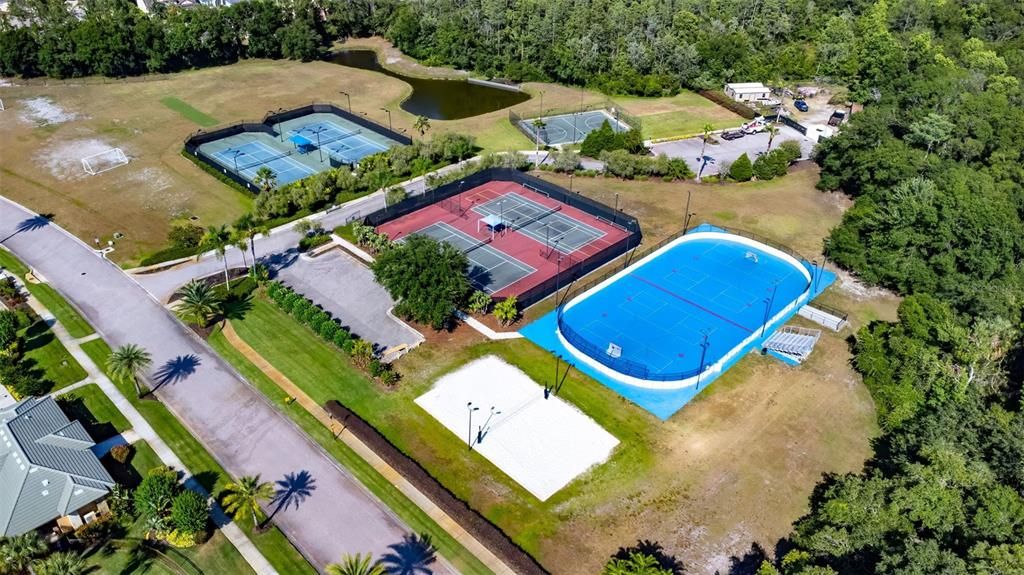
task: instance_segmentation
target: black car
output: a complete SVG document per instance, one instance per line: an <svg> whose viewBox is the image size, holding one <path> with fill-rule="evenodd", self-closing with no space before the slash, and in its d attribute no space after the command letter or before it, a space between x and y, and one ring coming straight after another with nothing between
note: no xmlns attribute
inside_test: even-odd
<svg viewBox="0 0 1024 575"><path fill-rule="evenodd" d="M736 130L727 131L722 133L721 138L724 140L735 140L743 137L744 135L742 131Z"/></svg>

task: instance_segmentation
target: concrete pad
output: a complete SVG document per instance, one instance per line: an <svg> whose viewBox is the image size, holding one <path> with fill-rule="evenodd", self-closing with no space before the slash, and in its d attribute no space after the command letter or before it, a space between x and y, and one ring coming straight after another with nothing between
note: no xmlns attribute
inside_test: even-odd
<svg viewBox="0 0 1024 575"><path fill-rule="evenodd" d="M430 391L416 399L417 403L463 441L472 444L473 448L543 502L589 469L606 461L619 441L577 408L554 395L544 398L544 389L520 370L495 356L484 356L439 379ZM470 408L477 408L470 421Z"/></svg>

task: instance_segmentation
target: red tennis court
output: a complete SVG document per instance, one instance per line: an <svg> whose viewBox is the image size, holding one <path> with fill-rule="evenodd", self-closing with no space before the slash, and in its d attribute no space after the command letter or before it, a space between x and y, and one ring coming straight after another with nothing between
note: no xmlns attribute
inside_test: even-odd
<svg viewBox="0 0 1024 575"><path fill-rule="evenodd" d="M522 294L570 268L581 265L627 238L631 233L608 221L561 202L533 188L514 181L494 180L462 192L380 225L376 229L396 241L417 232L448 243L465 252L470 262L470 279L475 288L499 298Z"/></svg>

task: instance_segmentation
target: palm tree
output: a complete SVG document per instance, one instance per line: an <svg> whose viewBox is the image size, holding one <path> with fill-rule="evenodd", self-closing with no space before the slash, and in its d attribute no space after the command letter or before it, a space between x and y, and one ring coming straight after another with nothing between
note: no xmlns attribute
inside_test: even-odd
<svg viewBox="0 0 1024 575"><path fill-rule="evenodd" d="M272 191L277 185L276 175L273 170L266 166L262 166L257 171L253 178L253 182L260 190L262 192L266 193Z"/></svg>
<svg viewBox="0 0 1024 575"><path fill-rule="evenodd" d="M192 280L176 292L181 298L175 312L182 320L199 327L205 327L219 313L222 301L221 296L208 283L195 280Z"/></svg>
<svg viewBox="0 0 1024 575"><path fill-rule="evenodd" d="M779 133L779 129L773 124L768 124L765 129L769 136L768 146L767 151L771 151L771 146L775 135Z"/></svg>
<svg viewBox="0 0 1024 575"><path fill-rule="evenodd" d="M45 553L48 549L46 544L35 530L13 537L5 538L0 541L0 572L7 573L21 573L28 571L33 559Z"/></svg>
<svg viewBox="0 0 1024 575"><path fill-rule="evenodd" d="M263 222L258 219L251 213L247 213L240 216L233 226L237 235L244 235L247 239L252 261L252 267L254 271L257 261L255 251L254 237L259 234L269 235L269 227Z"/></svg>
<svg viewBox="0 0 1024 575"><path fill-rule="evenodd" d="M86 571L86 565L79 555L67 552L58 552L44 559L38 560L33 563L33 570L36 575L83 575Z"/></svg>
<svg viewBox="0 0 1024 575"><path fill-rule="evenodd" d="M422 138L425 134L431 127L429 119L427 117L420 115L422 116L418 116L414 123L413 128L417 130L420 134Z"/></svg>
<svg viewBox="0 0 1024 575"><path fill-rule="evenodd" d="M225 511L230 514L237 521L247 515L251 515L254 526L258 526L260 519L264 514L259 504L261 500L271 500L275 494L274 488L270 482L260 482L260 475L255 476L243 476L237 482L226 485L224 489L225 494L222 501Z"/></svg>
<svg viewBox="0 0 1024 575"><path fill-rule="evenodd" d="M615 558L605 565L601 575L672 575L672 571L661 567L658 562L657 558L649 554L638 552L631 552L627 558Z"/></svg>
<svg viewBox="0 0 1024 575"><path fill-rule="evenodd" d="M207 228L206 232L200 241L201 251L212 250L216 252L218 258L224 261L224 267L225 283L228 289L230 289L230 284L228 266L226 255L227 248L233 244L231 234L226 225L218 226L211 226Z"/></svg>
<svg viewBox="0 0 1024 575"><path fill-rule="evenodd" d="M372 554L363 555L358 553L354 555L344 554L339 563L334 563L327 565L325 570L328 575L385 575L387 572L382 564L372 562Z"/></svg>
<svg viewBox="0 0 1024 575"><path fill-rule="evenodd" d="M705 123L703 126L703 137L701 154L701 158L703 158L705 154L705 150L707 142L711 132L713 131L713 126L709 123Z"/></svg>
<svg viewBox="0 0 1024 575"><path fill-rule="evenodd" d="M152 362L150 354L143 348L135 344L127 344L119 347L108 356L106 363L109 372L116 378L121 380L132 379L138 397L142 397L143 393L139 380L140 375L150 367Z"/></svg>

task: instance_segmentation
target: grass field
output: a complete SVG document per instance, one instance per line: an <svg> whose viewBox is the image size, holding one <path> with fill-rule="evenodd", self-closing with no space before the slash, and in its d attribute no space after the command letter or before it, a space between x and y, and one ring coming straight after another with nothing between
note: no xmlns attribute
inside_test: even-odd
<svg viewBox="0 0 1024 575"><path fill-rule="evenodd" d="M58 400L62 408L71 420L79 420L97 443L121 433L131 428L129 422L97 384L90 384L78 388L60 396Z"/></svg>
<svg viewBox="0 0 1024 575"><path fill-rule="evenodd" d="M173 96L167 96L160 100L164 105L189 120L202 127L209 127L217 125L220 122L215 118L206 114L183 101Z"/></svg>
<svg viewBox="0 0 1024 575"><path fill-rule="evenodd" d="M547 566L560 572L594 573L614 550L639 538L657 540L682 559L693 572L729 571L730 558L742 556L755 542L769 549L789 531L791 522L806 512L807 496L823 472L857 470L870 451L869 440L876 432L872 400L850 367L845 334L825 334L810 361L797 370L757 355L747 357L665 424L579 373L572 371L562 394L623 442L610 460L541 504L483 458L465 451L463 443L411 402L443 374L475 358L492 352L523 369L540 383L551 378L551 355L523 340L491 343L463 327L450 334L427 334L429 341L397 362L404 379L395 390L384 390L349 367L346 359L268 303L257 299L252 311L232 324L243 338L316 400L338 399L362 415L455 492L513 536ZM783 179L752 184L698 185L577 178L574 186L585 194L610 202L617 191L627 212L639 215L646 232L645 243L654 243L680 229L688 189L699 220L745 228L783 242L811 257L820 256L822 238L838 220L845 205L838 197L816 191L816 170L799 169ZM889 297L863 298L842 286L831 290L832 303L850 311L853 317L893 317L897 300ZM213 345L255 383L261 377L216 335Z"/></svg>
<svg viewBox="0 0 1024 575"><path fill-rule="evenodd" d="M391 109L394 128L411 132L416 118L399 107L411 88L404 82L378 73L337 66L331 63L252 60L233 65L159 76L147 81L36 84L4 87L7 112L0 116L0 177L4 182L4 194L40 212L53 214L57 222L89 243L110 241L115 231L123 234L110 258L127 266L164 247L171 223L196 216L202 226L228 223L252 207L252 198L221 184L180 155L183 140L198 128L262 118L268 110L296 107L314 101L338 101L340 85L351 95L352 108L383 124L388 119L381 107ZM644 117L649 137L662 137L677 130L680 136L698 131L707 120L717 126L735 124L732 114L690 92L667 99L620 98L624 109ZM428 137L439 132L456 131L474 135L483 151L529 150L534 145L508 123L508 110L498 111L457 121L432 120ZM542 91L545 111L601 105L607 100L603 94L553 84L527 83L523 89L535 97L513 108L523 116L537 116ZM85 175L80 158L115 146L122 148L131 160L129 164L96 176ZM451 77L458 74L448 69L428 68L388 51L389 65L407 74ZM353 45L386 51L388 45L381 39L367 39Z"/></svg>
<svg viewBox="0 0 1024 575"><path fill-rule="evenodd" d="M136 399L132 384L114 381L120 390L159 434L172 450L177 455L208 491L216 496L232 479L204 448L160 402ZM256 546L279 572L312 575L314 570L276 527L257 534L246 521L238 522ZM81 344L84 352L101 368L106 365L106 358L111 352L109 347L101 338Z"/></svg>
<svg viewBox="0 0 1024 575"><path fill-rule="evenodd" d="M36 362L38 367L44 370L46 378L55 385L50 391L55 391L87 378L87 373L56 337L46 322L39 320L24 330L23 335L25 339L25 357Z"/></svg>

